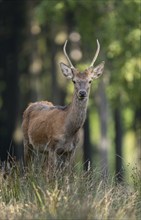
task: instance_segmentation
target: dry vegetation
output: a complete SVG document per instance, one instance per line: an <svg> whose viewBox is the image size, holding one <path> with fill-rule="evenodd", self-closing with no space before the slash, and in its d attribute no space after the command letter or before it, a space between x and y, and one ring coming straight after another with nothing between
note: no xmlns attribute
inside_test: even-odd
<svg viewBox="0 0 141 220"><path fill-rule="evenodd" d="M116 220L125 219L132 220L141 218L141 190L140 179L141 175L137 169L132 170L132 174L133 185L124 182L121 184L115 184L114 178L109 177L106 179L102 179L99 172L96 170L86 173L76 170L73 176L61 176L49 182L47 181L45 176L41 169L31 166L30 172L28 173L26 177L19 178L18 172L14 170L5 180L1 174L0 181L0 219L81 219L100 220L112 219Z"/></svg>

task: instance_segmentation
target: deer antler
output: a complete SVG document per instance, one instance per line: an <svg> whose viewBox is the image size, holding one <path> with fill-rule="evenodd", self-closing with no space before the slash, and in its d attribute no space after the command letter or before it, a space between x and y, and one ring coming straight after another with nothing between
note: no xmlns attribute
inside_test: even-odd
<svg viewBox="0 0 141 220"><path fill-rule="evenodd" d="M100 49L100 45L98 39L97 40L97 50L91 64L90 67L93 67L94 63L96 60L98 56Z"/></svg>
<svg viewBox="0 0 141 220"><path fill-rule="evenodd" d="M75 68L72 64L67 54L66 49L67 41L66 39L63 49L64 53L70 65L70 68L76 69Z"/></svg>

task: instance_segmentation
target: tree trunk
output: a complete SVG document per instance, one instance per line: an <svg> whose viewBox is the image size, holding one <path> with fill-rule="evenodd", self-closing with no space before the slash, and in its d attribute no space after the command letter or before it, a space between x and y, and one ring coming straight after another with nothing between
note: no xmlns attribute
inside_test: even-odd
<svg viewBox="0 0 141 220"><path fill-rule="evenodd" d="M120 182L120 180L121 182L123 178L122 169L122 128L121 113L119 108L117 106L114 111L114 115L115 127L115 147L116 157L115 155L116 166L115 171L116 169L116 180Z"/></svg>
<svg viewBox="0 0 141 220"><path fill-rule="evenodd" d="M51 35L52 40L50 40L50 52L51 60L50 58L51 62L51 74L50 72L51 76L51 88L52 102L56 104L57 105L59 105L60 104L59 99L59 92L57 80L57 76L56 63L56 58L55 60L56 54L56 46L53 38Z"/></svg>
<svg viewBox="0 0 141 220"><path fill-rule="evenodd" d="M103 80L101 80L99 84L99 94L98 107L99 111L100 129L101 133L100 144L100 151L101 159L100 157L101 163L101 171L102 175L104 178L107 177L108 173L108 147L107 130L107 125L108 115L107 102L107 98L105 92L105 86Z"/></svg>
<svg viewBox="0 0 141 220"><path fill-rule="evenodd" d="M18 110L19 103L18 96L19 92L18 81L19 77L18 66L18 58L20 38L20 32L23 25L23 1L22 3L17 0L13 1L1 1L0 4L0 89L1 95L0 118L0 161L4 161L7 160L8 156L15 152L15 149L12 149L12 137L16 122Z"/></svg>
<svg viewBox="0 0 141 220"><path fill-rule="evenodd" d="M139 169L140 172L138 172L140 180L141 178L141 106L137 108L136 108L134 121L133 125L135 132L136 141L135 144L136 142L136 147L135 149L137 153L136 154L137 161L137 165Z"/></svg>
<svg viewBox="0 0 141 220"><path fill-rule="evenodd" d="M84 137L83 152L83 156L84 166L84 170L87 171L90 169L92 161L92 153L91 149L90 136L89 121L89 119L88 114L84 125Z"/></svg>

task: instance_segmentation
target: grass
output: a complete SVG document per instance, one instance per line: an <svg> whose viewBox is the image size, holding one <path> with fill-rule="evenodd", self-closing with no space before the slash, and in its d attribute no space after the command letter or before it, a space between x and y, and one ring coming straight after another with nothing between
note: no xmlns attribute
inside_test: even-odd
<svg viewBox="0 0 141 220"><path fill-rule="evenodd" d="M93 170L88 173L83 173L85 172L76 169L72 175L66 175L55 178L51 181L47 181L44 171L32 165L26 177L19 177L18 173L15 169L5 180L1 173L0 180L0 219L38 219L64 219L101 220L107 220L111 219L116 220L121 220L125 219L132 220L140 219L141 215L141 174L137 169L133 169L131 175L133 180L133 184L132 186L125 182L115 184L113 176L106 179L102 179L99 172L97 170Z"/></svg>

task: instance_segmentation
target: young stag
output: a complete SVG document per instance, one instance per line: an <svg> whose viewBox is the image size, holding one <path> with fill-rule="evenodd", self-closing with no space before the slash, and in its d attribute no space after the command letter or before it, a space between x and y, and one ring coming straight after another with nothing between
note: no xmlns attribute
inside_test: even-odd
<svg viewBox="0 0 141 220"><path fill-rule="evenodd" d="M90 66L85 70L81 72L74 67L71 62L66 52L66 47L67 41L65 42L63 50L66 57L70 66L63 63L59 63L63 74L66 78L71 79L74 85L74 92L71 104L67 106L54 106L51 102L43 101L32 103L28 106L23 115L23 121L22 125L24 142L24 152L25 162L28 163L28 158L30 154L34 149L45 154L47 159L47 168L50 173L51 168L63 167L71 164L73 156L75 152L78 141L79 131L83 125L85 121L90 88L92 80L97 78L102 75L104 67L104 62L94 68L94 64L96 60L100 50L100 45L97 39L97 50L95 55Z"/></svg>

